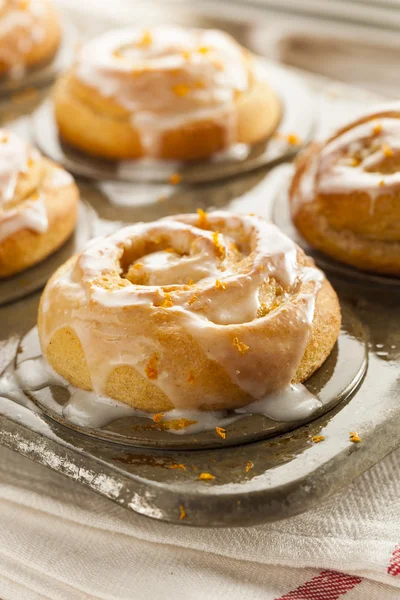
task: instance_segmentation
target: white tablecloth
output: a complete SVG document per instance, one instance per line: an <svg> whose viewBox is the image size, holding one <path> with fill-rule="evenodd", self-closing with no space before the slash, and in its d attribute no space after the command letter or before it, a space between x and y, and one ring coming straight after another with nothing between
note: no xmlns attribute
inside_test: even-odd
<svg viewBox="0 0 400 600"><path fill-rule="evenodd" d="M333 600L340 599L385 600L400 599L400 451L391 455L343 491L313 511L285 521L252 528L212 530L173 526L133 514L73 482L6 449L0 449L0 597L4 600L81 600L87 598L125 600L213 600L225 598L232 600Z"/></svg>

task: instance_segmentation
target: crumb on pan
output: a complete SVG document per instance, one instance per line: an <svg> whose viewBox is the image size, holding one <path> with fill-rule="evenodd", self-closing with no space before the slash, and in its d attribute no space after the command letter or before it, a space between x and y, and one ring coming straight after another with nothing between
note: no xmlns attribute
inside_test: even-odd
<svg viewBox="0 0 400 600"><path fill-rule="evenodd" d="M199 480L208 481L214 480L215 478L212 474L208 473L201 473L198 478Z"/></svg>

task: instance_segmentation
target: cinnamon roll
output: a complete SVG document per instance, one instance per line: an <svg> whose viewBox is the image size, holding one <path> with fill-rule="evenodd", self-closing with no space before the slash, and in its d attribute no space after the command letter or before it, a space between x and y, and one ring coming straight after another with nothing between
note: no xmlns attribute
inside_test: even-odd
<svg viewBox="0 0 400 600"><path fill-rule="evenodd" d="M303 252L274 225L254 216L240 216L225 212L205 213L182 215L127 227L107 237L98 238L60 268L49 281L42 295L39 311L39 333L43 354L54 370L76 387L105 395L137 408L151 412L166 411L174 407L205 410L238 408L294 382L304 381L325 361L338 337L341 318L337 296L323 274Z"/></svg>
<svg viewBox="0 0 400 600"><path fill-rule="evenodd" d="M146 31L138 29L125 29L108 32L90 42L83 47L73 68L58 83L54 92L56 118L61 136L64 141L87 153L114 160L144 157L185 160L205 158L238 142L252 144L269 137L278 125L281 110L279 98L260 75L254 56L238 44L225 32L163 26Z"/></svg>
<svg viewBox="0 0 400 600"><path fill-rule="evenodd" d="M26 69L31 69L48 63L54 56L60 44L60 26L57 14L53 5L49 0L0 0L0 75L8 75L12 77L19 78L23 76Z"/></svg>
<svg viewBox="0 0 400 600"><path fill-rule="evenodd" d="M291 212L294 223L302 235L312 246L338 260L363 270L400 276L400 103L393 103L375 111L342 128L324 143L312 143L299 158L290 191Z"/></svg>
<svg viewBox="0 0 400 600"><path fill-rule="evenodd" d="M75 226L77 216L78 190L69 174L53 162L42 157L38 151L12 133L0 129L0 278L14 274L27 268L40 261L59 247L71 234Z"/></svg>

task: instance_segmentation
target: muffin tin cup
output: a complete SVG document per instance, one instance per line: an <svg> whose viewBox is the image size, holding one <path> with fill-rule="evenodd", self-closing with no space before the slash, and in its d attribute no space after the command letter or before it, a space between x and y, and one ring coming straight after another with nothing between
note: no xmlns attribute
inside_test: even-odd
<svg viewBox="0 0 400 600"><path fill-rule="evenodd" d="M106 442L111 442L129 447L141 447L196 450L202 448L218 448L238 445L271 437L299 427L323 415L340 403L345 402L352 396L365 374L367 367L366 333L360 322L348 306L342 306L343 320L342 329L338 342L326 361L305 383L307 389L321 401L322 406L309 417L301 420L283 422L275 421L261 414L240 415L229 410L223 417L216 418L216 425L223 426L226 436L221 438L213 425L209 430L193 433L172 433L153 421L153 415L125 417L112 421L109 425L100 428L77 426L63 416L63 409L70 396L68 388L61 384L23 389L24 393L41 409L45 415L76 432L90 436ZM36 328L21 340L16 361L16 368L21 367L28 354L28 360L41 358L33 349L40 348ZM190 413L182 412L182 418L191 418ZM235 420L229 423L230 418Z"/></svg>
<svg viewBox="0 0 400 600"><path fill-rule="evenodd" d="M59 136L54 116L53 100L48 99L34 112L32 119L35 141L44 154L57 161L74 174L97 180L106 180L138 182L168 182L172 175L179 174L181 183L192 184L204 183L239 175L264 166L271 166L294 156L312 134L315 114L312 94L305 83L293 72L260 58L259 61L266 80L280 97L282 104L282 118L276 133L268 140L252 146L237 144L228 150L217 154L208 160L187 162L147 159L115 162L98 159L82 153L63 143ZM290 143L291 135L298 139L298 143Z"/></svg>
<svg viewBox="0 0 400 600"><path fill-rule="evenodd" d="M347 484L359 474L399 445L400 407L398 400L400 385L398 377L400 361L400 319L398 313L399 293L388 295L382 286L364 290L363 295L348 279L333 279L342 304L346 330L348 304L352 305L363 327L354 319L356 346L347 345L344 329L336 349L316 377L323 377L324 368L336 360L338 369L325 385L344 384L344 366L354 365L355 355L365 357L364 334L368 335L368 369L364 358L350 376L348 389L341 402L326 413L290 431L254 441L253 422L233 446L208 448L209 440L204 439L204 446L185 443L184 438L179 438L180 448L169 448L161 437L152 447L132 446L78 431L59 422L39 405L38 398L34 400L12 384L15 360L21 360L20 341L36 322L38 294L0 308L0 321L6 325L3 331L4 340L0 345L0 369L2 385L0 393L0 443L58 471L91 488L125 507L150 517L175 523L203 526L241 526L284 518L306 510ZM352 443L349 436L355 430L361 438L360 444ZM202 479L201 473L208 473L209 480Z"/></svg>

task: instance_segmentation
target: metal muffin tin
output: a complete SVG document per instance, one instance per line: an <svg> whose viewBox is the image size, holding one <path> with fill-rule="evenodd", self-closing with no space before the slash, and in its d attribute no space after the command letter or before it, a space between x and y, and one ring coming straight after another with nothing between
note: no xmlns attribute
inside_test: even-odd
<svg viewBox="0 0 400 600"><path fill-rule="evenodd" d="M0 443L85 485L125 507L147 516L175 523L203 526L243 526L288 517L306 510L346 485L400 444L399 366L400 362L400 288L383 278L365 275L358 278L340 268L329 271L329 276L340 297L344 316L344 328L336 348L325 364L308 382L314 391L328 394L330 410L308 423L281 424L270 422L264 418L251 419L242 427L235 423L227 429L226 442L210 431L200 439L173 435L146 428L138 440L138 430L102 432L76 430L46 410L38 397L29 397L16 386L13 373L22 339L35 325L40 294L27 285L24 289L25 298L0 306L0 373L3 383L0 398ZM218 207L270 216L273 201L287 183L289 174L286 168L263 168L221 181L214 181L198 185L135 184L119 181L78 181L82 197L94 210L89 219L94 235L114 229L124 223L153 219L178 212L190 212L199 207L210 209ZM379 99L372 95L304 74L313 89L316 105L315 112L323 126L331 126L333 114L344 120ZM221 14L214 18L191 14L188 23L221 27L234 32L241 42L250 40L253 24L245 18L230 22ZM275 202L274 218L285 225L285 198ZM62 262L71 249L66 246L60 256L54 255L54 263ZM362 440L357 444L350 441L350 431L356 431ZM29 105L10 112L31 112ZM4 285L14 287L11 279L0 284L0 293ZM324 440L316 444L312 437L324 435ZM211 474L208 480L198 479L201 473ZM262 18L255 25L260 29Z"/></svg>

